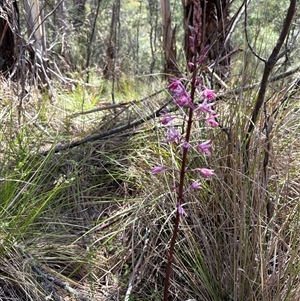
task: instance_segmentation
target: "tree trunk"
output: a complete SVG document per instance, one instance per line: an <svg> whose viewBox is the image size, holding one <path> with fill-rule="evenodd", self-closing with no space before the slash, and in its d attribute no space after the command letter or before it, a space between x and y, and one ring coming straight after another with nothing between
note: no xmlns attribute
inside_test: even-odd
<svg viewBox="0 0 300 301"><path fill-rule="evenodd" d="M16 2L1 0L0 3L0 72L4 74L4 76L9 76L12 70L18 56L17 54L18 52L16 40L19 30L19 14L18 7Z"/></svg>
<svg viewBox="0 0 300 301"><path fill-rule="evenodd" d="M24 9L26 13L25 17L27 26L27 30L28 40L32 40L32 48L31 57L34 68L34 73L40 77L40 79L43 84L48 83L49 76L48 69L48 65L46 43L46 38L43 19L43 9L40 9L39 0L23 0Z"/></svg>
<svg viewBox="0 0 300 301"><path fill-rule="evenodd" d="M148 13L149 19L150 31L149 36L150 42L151 58L152 56L149 73L152 74L155 67L155 65L157 58L157 47L158 29L158 25L159 9L158 2L155 0L148 0L148 7L149 11Z"/></svg>
<svg viewBox="0 0 300 301"><path fill-rule="evenodd" d="M61 55L64 59L64 62L63 62L65 70L63 71L73 71L75 68L75 66L72 53L72 49L70 41L71 33L71 26L69 22L69 18L65 0L61 0L61 3L58 8L58 12L60 27L59 32L60 30L62 40L61 43Z"/></svg>
<svg viewBox="0 0 300 301"><path fill-rule="evenodd" d="M226 78L229 69L230 57L227 57L230 51L230 45L224 45L226 39L228 23L229 23L229 0L182 0L184 11L185 41L185 52L187 60L191 61L193 55L190 51L189 42L190 31L189 26L193 26L192 21L194 3L199 1L202 11L202 29L201 42L198 46L197 52L200 54L205 46L209 46L209 49L207 53L208 60L215 62L216 72L222 78Z"/></svg>
<svg viewBox="0 0 300 301"><path fill-rule="evenodd" d="M176 27L172 28L171 19L170 0L161 0L162 21L163 37L163 49L165 58L164 73L166 78L170 75L178 76L180 74L177 63L176 54L176 42L175 38L176 32Z"/></svg>
<svg viewBox="0 0 300 301"><path fill-rule="evenodd" d="M108 45L106 52L106 60L105 65L103 70L103 74L106 79L113 78L111 79L115 80L116 73L115 75L116 67L116 61L117 45L118 25L120 21L119 19L120 9L120 0L116 0L114 4L113 5L113 12L111 22L111 28L109 40Z"/></svg>

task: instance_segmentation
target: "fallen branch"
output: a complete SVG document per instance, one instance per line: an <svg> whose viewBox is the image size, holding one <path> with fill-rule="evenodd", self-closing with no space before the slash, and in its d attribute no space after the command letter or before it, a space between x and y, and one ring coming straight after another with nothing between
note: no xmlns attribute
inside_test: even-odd
<svg viewBox="0 0 300 301"><path fill-rule="evenodd" d="M241 92L244 92L255 88L262 84L260 83L262 82L258 82L256 83L239 88L226 91L217 95L217 100L219 100L228 95L237 94ZM268 83L277 81L283 79L296 73L300 71L300 66L298 66L294 68L287 71L271 77L270 78L268 81Z"/></svg>
<svg viewBox="0 0 300 301"><path fill-rule="evenodd" d="M44 156L50 153L50 152L55 153L56 153L69 149L94 141L99 140L107 139L112 136L118 134L127 130L132 129L143 123L152 119L159 116L160 114L167 106L171 101L172 100L168 100L166 103L153 113L145 117L138 120L116 128L114 128L103 133L88 136L80 140L75 141L68 143L62 144L57 146L52 149L47 150L39 153L40 155Z"/></svg>
<svg viewBox="0 0 300 301"><path fill-rule="evenodd" d="M62 281L57 277L51 274L43 268L38 265L37 263L33 263L31 266L33 271L41 278L43 279L43 285L45 290L51 294L51 296L55 298L55 300L61 300L61 297L53 286L53 284L63 289L74 296L77 299L81 301L89 301L91 300L85 297L80 293L78 291L71 287L69 283L65 281L64 282ZM34 261L33 257L30 255L26 253L22 254L27 258L33 261Z"/></svg>
<svg viewBox="0 0 300 301"><path fill-rule="evenodd" d="M100 111L112 109L129 106L134 104L142 102L159 94L164 91L166 90L164 89L162 89L158 91L139 100L135 100L128 102L124 102L116 104L105 104L87 111L85 111L77 112L69 116L67 116L71 118L76 117L80 115L84 115L97 112Z"/></svg>
<svg viewBox="0 0 300 301"><path fill-rule="evenodd" d="M101 111L105 110L114 109L122 107L126 107L133 103L131 102L127 103L113 104L107 104L106 102L103 106L103 104L99 104L101 105L90 110L85 111L77 112L73 114L68 116L70 118L76 117L81 115L85 115Z"/></svg>

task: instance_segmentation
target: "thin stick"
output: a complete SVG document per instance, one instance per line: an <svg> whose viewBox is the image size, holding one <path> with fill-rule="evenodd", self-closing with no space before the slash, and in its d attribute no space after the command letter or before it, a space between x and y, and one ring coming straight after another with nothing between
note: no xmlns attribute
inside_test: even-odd
<svg viewBox="0 0 300 301"><path fill-rule="evenodd" d="M244 158L245 173L247 174L249 170L248 164L250 144L251 136L253 131L260 111L264 101L270 74L279 58L279 53L282 46L288 34L291 23L292 23L293 17L296 11L296 0L290 0L290 4L284 21L282 30L270 56L265 62L265 66L262 78L260 87L255 105L252 114L246 134L244 141L245 147Z"/></svg>
<svg viewBox="0 0 300 301"><path fill-rule="evenodd" d="M141 102L142 102L159 94L164 91L166 90L164 89L160 89L162 90L157 91L154 93L143 98L139 100L135 100L128 102L124 102L116 104L110 104L104 105L100 107L97 107L87 111L77 112L67 117L73 118L71 117L76 117L80 115L84 115L94 113L100 111L119 108L121 107L128 106Z"/></svg>
<svg viewBox="0 0 300 301"><path fill-rule="evenodd" d="M80 140L75 141L68 143L59 145L55 147L45 151L40 152L39 154L43 156L47 155L51 152L56 153L82 145L90 142L103 139L107 139L112 136L125 131L126 130L134 128L139 125L143 124L143 123L156 117L165 109L170 102L171 101L168 101L156 111L153 113L145 117L138 120L116 128L114 128L103 133L88 136Z"/></svg>
<svg viewBox="0 0 300 301"><path fill-rule="evenodd" d="M145 242L140 256L137 263L134 268L129 280L128 288L125 295L124 301L129 301L130 299L131 292L133 288L133 282L143 258L148 245L149 239L150 229L146 229L145 240Z"/></svg>

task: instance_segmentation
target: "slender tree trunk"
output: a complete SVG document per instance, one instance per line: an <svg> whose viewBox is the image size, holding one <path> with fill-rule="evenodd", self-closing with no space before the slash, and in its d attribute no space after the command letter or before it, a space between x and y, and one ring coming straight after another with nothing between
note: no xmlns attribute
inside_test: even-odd
<svg viewBox="0 0 300 301"><path fill-rule="evenodd" d="M33 41L33 47L35 51L40 53L41 56L44 56L46 53L46 49L44 49L45 43L44 41L45 37L45 33L43 32L43 28L41 24L42 22L41 18L41 14L38 0L23 0L23 3L26 14L25 16L26 20L27 28L27 34L30 40L32 39Z"/></svg>
<svg viewBox="0 0 300 301"><path fill-rule="evenodd" d="M32 40L32 50L31 57L35 71L39 76L42 83L48 83L49 74L47 68L48 70L48 65L46 43L46 37L44 25L43 20L44 11L43 6L40 8L39 0L23 0L24 9L26 13L25 19L27 26L27 30L28 40Z"/></svg>
<svg viewBox="0 0 300 301"><path fill-rule="evenodd" d="M158 3L156 0L148 0L149 17L150 31L149 40L150 38L150 43L151 57L152 57L150 65L150 74L152 74L155 67L157 51L156 45L157 43L157 38L158 34L157 34L159 10Z"/></svg>
<svg viewBox="0 0 300 301"><path fill-rule="evenodd" d="M98 19L101 2L103 0L98 0L96 12L93 22L91 34L87 44L87 55L85 67L86 71L86 83L89 83L90 71L90 62L92 50L92 46L95 34L97 21Z"/></svg>
<svg viewBox="0 0 300 301"><path fill-rule="evenodd" d="M71 31L71 26L69 22L69 18L66 6L66 1L64 0L58 0L61 2L58 8L59 21L60 25L60 31L62 40L61 44L62 46L61 50L61 54L65 61L65 66L67 70L69 69L74 70L75 68L70 41Z"/></svg>
<svg viewBox="0 0 300 301"><path fill-rule="evenodd" d="M111 78L112 80L112 88L111 92L112 102L114 105L115 101L115 88L116 80L119 81L120 77L120 72L116 72L117 70L116 66L119 37L120 27L120 0L115 0L115 2L113 6L113 13L111 21L111 29L109 43L106 54L106 64L104 68L103 73L104 77L107 79Z"/></svg>
<svg viewBox="0 0 300 301"><path fill-rule="evenodd" d="M176 52L176 42L175 38L176 32L176 26L172 30L172 25L171 23L172 19L171 17L170 0L161 0L162 21L163 37L163 47L165 59L164 72L166 78L170 75L178 76L180 74L179 69L177 65Z"/></svg>
<svg viewBox="0 0 300 301"><path fill-rule="evenodd" d="M111 78L115 79L115 64L117 49L117 35L119 19L120 7L120 0L116 0L114 4L113 3L113 7L112 11L113 11L111 22L111 28L109 40L107 49L106 54L106 63L103 72L104 77L107 79Z"/></svg>

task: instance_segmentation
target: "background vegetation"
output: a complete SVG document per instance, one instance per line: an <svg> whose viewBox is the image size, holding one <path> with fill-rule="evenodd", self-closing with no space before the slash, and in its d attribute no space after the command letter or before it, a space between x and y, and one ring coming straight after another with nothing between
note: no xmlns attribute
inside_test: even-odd
<svg viewBox="0 0 300 301"><path fill-rule="evenodd" d="M129 1L67 1L56 2L45 1L39 5L43 9L49 77L43 82L39 72L27 73L16 81L3 73L0 89L0 253L0 300L161 300L168 247L172 231L176 200L167 176L154 177L151 173L152 166L179 164L180 156L176 149L163 144L164 132L159 122L160 111L173 110L171 98L165 89L168 83L166 79L161 7L159 2L151 0ZM299 23L297 9L281 51L285 51L272 70L262 105L250 136L248 130L261 87L265 63L274 49L283 26L288 7L293 1L278 4L274 1L234 1L228 2L232 30L227 31L233 53L227 73L222 78L213 72L219 65L213 60L207 60L207 71L202 74L205 84L216 91L220 127L203 137L203 128L195 126L193 140L212 139L215 151L205 164L215 170L216 175L202 190L190 193L184 204L188 217L182 220L171 275L170 300L244 301L249 300L276 301L300 299L299 266L300 259L299 226L300 219L299 126ZM172 16L172 29L176 28L176 48L178 69L185 74L183 11L182 1L174 0L170 4ZM20 36L31 46L26 26L24 9L20 1ZM203 166L202 156L194 156L188 166ZM176 110L173 114L181 116L185 112ZM245 149L247 145L247 164L245 168Z"/></svg>

